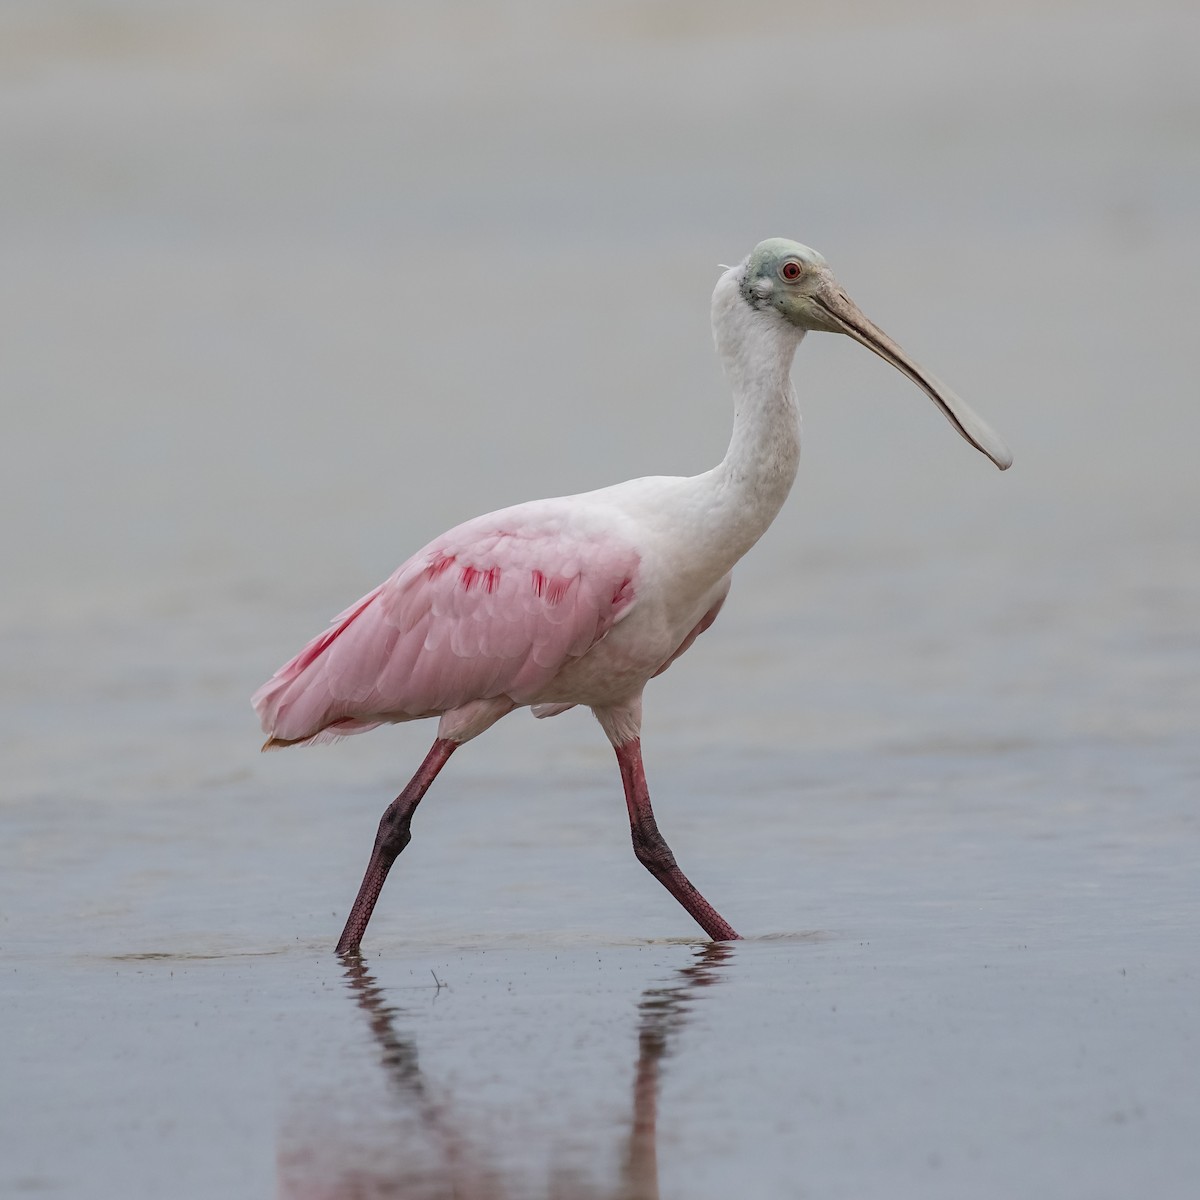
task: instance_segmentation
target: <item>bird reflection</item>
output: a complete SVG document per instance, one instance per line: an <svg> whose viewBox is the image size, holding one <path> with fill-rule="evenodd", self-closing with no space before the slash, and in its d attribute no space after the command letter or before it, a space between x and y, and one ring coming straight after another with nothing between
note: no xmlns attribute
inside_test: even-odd
<svg viewBox="0 0 1200 1200"><path fill-rule="evenodd" d="M356 1003L366 1013L388 1084L398 1105L395 1127L374 1140L384 1153L340 1155L334 1147L323 1147L341 1162L330 1171L330 1156L314 1145L280 1157L280 1196L292 1200L500 1200L530 1196L526 1186L510 1178L497 1156L488 1155L484 1138L474 1137L466 1119L456 1112L453 1097L427 1079L420 1068L415 1038L397 1031L397 1012L357 954L344 959L346 981ZM631 1108L619 1179L608 1187L586 1182L573 1172L553 1171L542 1193L548 1200L658 1200L657 1119L663 1065L687 1021L697 993L717 982L735 950L727 944L711 943L695 950L693 960L664 984L644 990L638 1005L638 1050L632 1089ZM421 1166L401 1160L405 1146L412 1146L413 1120L419 1126L427 1156Z"/></svg>
<svg viewBox="0 0 1200 1200"><path fill-rule="evenodd" d="M686 1024L691 1000L700 989L710 986L718 980L720 967L734 954L729 945L713 942L699 949L693 962L677 972L674 981L665 986L646 989L639 1004L639 1044L633 1091L633 1108L621 1188L611 1200L659 1200L657 1161L657 1109L661 1065L668 1052L671 1040Z"/></svg>

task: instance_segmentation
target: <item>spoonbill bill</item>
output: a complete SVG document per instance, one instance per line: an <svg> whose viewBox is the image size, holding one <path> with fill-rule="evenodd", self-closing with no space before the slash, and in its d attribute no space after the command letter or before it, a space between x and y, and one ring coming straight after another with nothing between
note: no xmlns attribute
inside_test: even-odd
<svg viewBox="0 0 1200 1200"><path fill-rule="evenodd" d="M643 690L711 626L727 597L733 567L761 537L778 513L795 479L800 451L800 422L790 371L795 351L808 330L847 334L898 369L931 398L962 437L1004 471L1013 459L1002 439L957 396L917 364L847 297L819 253L793 241L773 237L719 277L712 299L712 334L734 396L734 431L721 463L695 477L646 477L578 495L527 502L469 520L430 542L288 662L252 697L270 749L324 741L394 723L438 716L437 736L415 775L382 816L366 871L336 950L357 952L391 865L409 842L411 815L453 752L517 708L529 707L536 717L552 717L580 704L590 707L616 751L637 858L715 941L739 937L683 873L655 823L639 746Z"/></svg>

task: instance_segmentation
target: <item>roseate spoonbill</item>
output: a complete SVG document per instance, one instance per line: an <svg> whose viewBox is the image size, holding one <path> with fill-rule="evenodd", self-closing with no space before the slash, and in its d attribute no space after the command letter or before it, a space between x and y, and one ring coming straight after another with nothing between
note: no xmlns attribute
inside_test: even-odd
<svg viewBox="0 0 1200 1200"><path fill-rule="evenodd" d="M800 449L799 414L789 372L797 345L809 330L847 334L897 368L929 395L961 436L1004 471L1012 462L1010 450L990 427L868 319L841 289L820 254L796 242L776 238L761 242L745 260L720 275L712 300L713 337L735 397L734 427L726 457L698 477L646 477L583 494L524 503L467 521L434 540L343 613L257 692L252 700L268 738L264 749L324 741L389 723L439 716L436 740L413 778L383 814L362 884L338 944L339 953L357 950L388 872L410 839L410 818L434 779L456 749L520 706L546 718L581 704L591 708L616 751L637 857L715 941L739 937L683 874L654 821L639 744L643 689L714 623L729 590L732 569L775 519L795 479Z"/></svg>

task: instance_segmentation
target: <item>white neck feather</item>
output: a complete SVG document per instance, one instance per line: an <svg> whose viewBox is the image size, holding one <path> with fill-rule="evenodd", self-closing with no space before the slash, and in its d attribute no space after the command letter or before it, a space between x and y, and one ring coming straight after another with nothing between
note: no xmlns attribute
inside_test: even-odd
<svg viewBox="0 0 1200 1200"><path fill-rule="evenodd" d="M726 457L708 476L717 493L717 522L728 552L730 568L765 532L786 499L797 473L800 450L800 420L795 393L790 381L790 367L803 333L774 311L753 309L740 294L741 267L729 270L721 278L713 295L712 320L715 343L733 392L735 408L733 432Z"/></svg>

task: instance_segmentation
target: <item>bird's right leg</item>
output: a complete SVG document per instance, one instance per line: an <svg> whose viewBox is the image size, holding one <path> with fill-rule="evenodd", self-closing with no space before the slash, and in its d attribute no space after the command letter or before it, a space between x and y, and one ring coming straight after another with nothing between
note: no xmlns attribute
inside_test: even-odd
<svg viewBox="0 0 1200 1200"><path fill-rule="evenodd" d="M363 880L337 947L337 954L356 953L392 864L411 839L410 824L412 815L431 784L460 742L439 736L411 781L385 812L380 822L373 849Z"/></svg>
<svg viewBox="0 0 1200 1200"><path fill-rule="evenodd" d="M629 724L614 722L608 713L598 711L597 715L613 743L619 764L626 797L635 856L675 898L714 941L735 940L740 937L695 887L679 867L670 848L658 828L651 805L642 760L639 736L627 736L631 731Z"/></svg>

